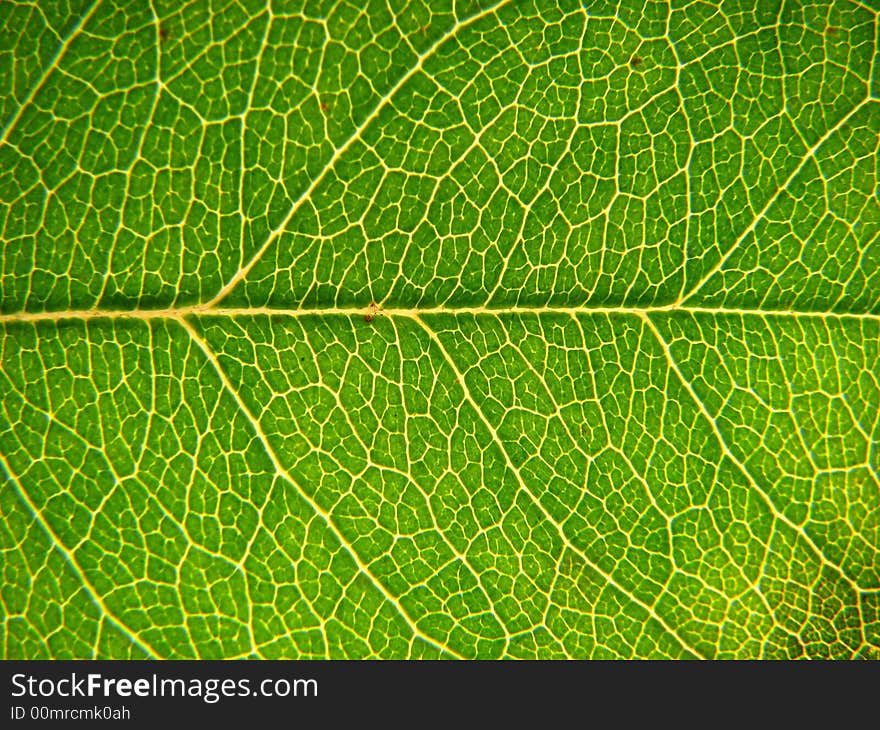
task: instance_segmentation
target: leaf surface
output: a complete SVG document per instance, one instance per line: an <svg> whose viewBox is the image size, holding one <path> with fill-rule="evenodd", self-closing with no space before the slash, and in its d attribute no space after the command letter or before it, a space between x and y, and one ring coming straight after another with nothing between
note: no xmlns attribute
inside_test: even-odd
<svg viewBox="0 0 880 730"><path fill-rule="evenodd" d="M880 649L880 116L877 9L851 0L704 3L624 2L373 3L365 10L339 2L104 3L71 1L56 7L21 2L0 6L0 232L0 491L3 657L517 657L661 657L876 658Z"/></svg>

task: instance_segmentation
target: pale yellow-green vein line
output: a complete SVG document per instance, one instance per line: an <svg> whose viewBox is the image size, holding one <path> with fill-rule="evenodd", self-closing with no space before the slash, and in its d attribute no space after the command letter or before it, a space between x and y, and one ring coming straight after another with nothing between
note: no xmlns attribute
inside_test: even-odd
<svg viewBox="0 0 880 730"><path fill-rule="evenodd" d="M344 153L363 136L364 132L402 87L422 69L424 62L434 54L438 49L463 28L497 11L512 0L502 0L457 23L419 56L414 64L394 85L382 98L343 144L337 148L308 186L291 206L288 212L281 221L269 234L258 250L236 272L212 299L207 302L206 306L211 306L223 300L262 257L272 243L285 229L303 204L310 199L315 190Z"/></svg>
<svg viewBox="0 0 880 730"><path fill-rule="evenodd" d="M469 406L473 409L495 444L499 449L507 467L515 478L520 488L536 506L550 525L555 528L564 546L570 551L578 556L610 585L644 611L670 634L684 650L699 658L706 658L695 648L691 646L649 605L625 589L613 577L592 561L585 552L573 544L561 526L552 516L540 500L529 487L511 459L504 442L486 416L471 393L457 364L443 345L438 335L424 321L421 317L413 317L414 321L423 329L450 368L458 383Z"/></svg>
<svg viewBox="0 0 880 730"><path fill-rule="evenodd" d="M242 413L247 419L264 448L277 473L297 490L326 525L334 536L350 555L361 572L366 576L382 595L397 611L406 622L413 634L445 653L460 658L464 658L449 647L422 632L400 603L373 574L354 549L340 532L329 514L315 502L281 463L259 421L229 379L213 351L190 323L179 317L176 322L183 328L217 374L224 388L231 396Z"/></svg>
<svg viewBox="0 0 880 730"><path fill-rule="evenodd" d="M642 316L643 321L656 339L667 361L668 366L676 375L709 425L723 452L741 472L746 478L752 487L760 496L775 517L802 538L822 563L840 576L858 593L862 590L855 581L846 574L841 567L827 558L824 553L803 528L792 521L778 508L769 495L758 483L741 460L732 451L714 419L690 382L683 374L666 341L649 316Z"/></svg>
<svg viewBox="0 0 880 730"><path fill-rule="evenodd" d="M778 188L774 194L770 196L762 209L755 215L750 224L722 254L717 263L688 290L683 292L676 303L680 305L688 301L692 296L696 295L709 280L722 269L731 256L757 227L780 197L829 139L838 132L866 105L872 102L870 91L868 96L862 100L836 123L805 152L800 162Z"/></svg>
<svg viewBox="0 0 880 730"><path fill-rule="evenodd" d="M71 44L94 14L101 3L101 0L95 0L89 9L73 26L66 37L59 45L55 53L46 66L37 80L30 88L14 114L7 122L0 133L0 144L6 142L8 136L15 127L24 111L31 103L53 71L63 58Z"/></svg>
<svg viewBox="0 0 880 730"><path fill-rule="evenodd" d="M147 320L176 319L191 316L204 316L238 318L261 316L290 317L326 316L360 317L374 312L377 317L396 316L409 318L434 315L466 316L551 315L627 315L642 316L660 313L676 313L717 316L790 317L797 318L880 322L880 314L869 312L846 312L798 310L769 310L738 308L715 308L700 306L657 305L652 307L620 306L520 306L498 307L475 306L463 307L433 306L421 308L405 308L391 307L372 312L369 307L274 308L266 307L242 308L195 306L161 309L143 309L121 310L100 309L18 312L0 313L0 324L19 322L50 322L109 319L123 319Z"/></svg>
<svg viewBox="0 0 880 730"><path fill-rule="evenodd" d="M8 481L21 501L32 514L37 523L49 539L52 545L67 563L77 576L91 600L104 616L145 653L156 660L162 657L133 629L120 620L106 605L98 592L88 579L74 556L66 547L37 508L2 454L0 454L0 467L6 473Z"/></svg>

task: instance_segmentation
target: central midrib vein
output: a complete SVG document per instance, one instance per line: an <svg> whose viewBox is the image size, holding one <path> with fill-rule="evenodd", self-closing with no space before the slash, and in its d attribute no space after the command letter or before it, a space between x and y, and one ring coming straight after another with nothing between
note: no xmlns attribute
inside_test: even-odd
<svg viewBox="0 0 880 730"><path fill-rule="evenodd" d="M880 321L880 313L854 313L823 311L732 308L717 308L681 305L661 305L650 307L604 306L586 306L564 307L560 306L460 307L439 306L420 308L376 308L372 306L356 307L275 308L265 307L242 308L195 305L193 306L162 309L140 309L126 310L92 309L34 312L16 312L0 314L0 323L78 320L127 319L151 320L209 316L236 318L254 316L296 317L315 316L372 317L397 316L410 318L435 315L489 315L494 316L540 314L576 315L581 314L612 314L642 316L656 314L685 313L696 314L772 317L797 317L827 319L855 319Z"/></svg>

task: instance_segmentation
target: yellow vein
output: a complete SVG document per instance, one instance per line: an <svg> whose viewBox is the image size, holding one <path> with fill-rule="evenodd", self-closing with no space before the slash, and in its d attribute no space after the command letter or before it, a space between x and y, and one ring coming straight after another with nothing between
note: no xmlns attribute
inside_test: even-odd
<svg viewBox="0 0 880 730"><path fill-rule="evenodd" d="M93 587L71 551L67 549L32 501L2 454L0 454L0 466L7 475L10 483L19 498L30 511L35 519L54 547L68 564L79 579L92 602L99 608L103 615L123 633L129 637L131 641L152 658L157 659L161 658L153 648L133 629L129 627L119 619L115 615L105 604L97 590Z"/></svg>
<svg viewBox="0 0 880 730"><path fill-rule="evenodd" d="M492 440L500 450L506 465L517 481L520 488L537 507L549 524L554 526L563 544L568 550L577 555L593 570L604 578L606 582L634 603L647 612L650 617L654 619L679 643L682 648L700 658L705 658L699 651L688 644L679 635L651 606L626 590L615 579L596 564L580 549L571 542L561 526L551 515L543 504L527 485L520 472L513 463L503 441L471 394L462 374L452 357L443 345L438 335L419 317L412 318L427 334L451 369L463 393L465 399L474 410L489 434Z"/></svg>
<svg viewBox="0 0 880 730"><path fill-rule="evenodd" d="M351 146L359 140L366 129L379 115L400 89L416 74L421 70L425 61L433 55L435 51L462 29L481 19L494 13L512 0L501 0L491 6L457 23L417 58L416 62L379 101L369 114L342 145L338 147L309 185L299 196L280 223L270 232L262 245L206 305L211 306L223 300L262 257L273 242L286 228L296 213L305 202L309 200L317 187L321 184L328 173Z"/></svg>
<svg viewBox="0 0 880 730"><path fill-rule="evenodd" d="M89 9L73 26L66 37L59 45L54 54L36 82L28 91L15 113L0 132L0 144L6 142L8 136L15 127L24 111L28 107L51 74L61 61L74 40L94 14L100 5L100 0L96 0Z"/></svg>
<svg viewBox="0 0 880 730"><path fill-rule="evenodd" d="M777 508L767 492L758 484L742 461L732 452L714 419L688 379L683 374L672 354L671 349L660 332L648 316L643 316L642 319L653 334L661 348L669 366L674 372L710 426L723 452L743 474L771 511L774 516L790 528L806 542L822 564L830 568L837 573L858 593L861 589L856 582L847 575L840 566L829 560L804 529L795 523Z"/></svg>
<svg viewBox="0 0 880 730"><path fill-rule="evenodd" d="M389 603L394 606L414 634L426 642L446 653L462 659L463 657L450 648L422 632L399 602L373 574L338 529L328 513L319 506L308 494L281 463L260 423L229 380L213 351L195 330L191 324L182 318L177 318L177 322L188 334L191 339L199 348L218 376L223 386L235 401L242 414L246 417L266 451L277 473L281 476L297 490L321 519L339 542L351 556L358 568L375 586Z"/></svg>
<svg viewBox="0 0 880 730"><path fill-rule="evenodd" d="M821 147L836 133L841 130L850 119L872 100L869 96L861 101L832 127L810 148L806 152L799 163L757 214L753 219L751 223L739 236L721 257L717 263L688 291L682 294L676 304L682 304L700 291L707 281L720 271L731 256L743 242L756 228L779 198L788 188L793 181L814 157Z"/></svg>
<svg viewBox="0 0 880 730"><path fill-rule="evenodd" d="M434 306L422 308L382 308L375 316L396 316L410 318L437 315L467 316L550 315L556 314L565 316L598 314L643 316L664 313L670 314L683 313L723 316L789 317L814 319L857 320L880 322L880 313L864 312L859 313L799 310L768 310L741 308L715 308L700 306L657 305L652 307L600 306L521 306L499 307L475 306L463 307ZM26 312L12 312L0 314L0 323L81 320L120 319L148 320L177 319L190 316L204 316L238 318L261 316L292 317L325 316L362 317L367 314L376 314L367 307L274 308L268 307L240 308L198 306L176 308L119 310L93 309Z"/></svg>

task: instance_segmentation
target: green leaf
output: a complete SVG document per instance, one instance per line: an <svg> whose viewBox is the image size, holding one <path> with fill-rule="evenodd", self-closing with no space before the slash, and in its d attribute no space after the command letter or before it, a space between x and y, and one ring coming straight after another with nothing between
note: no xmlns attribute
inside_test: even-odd
<svg viewBox="0 0 880 730"><path fill-rule="evenodd" d="M2 657L874 657L880 652L880 79L877 9L851 0L702 3L638 2L373 2L367 9L341 2L70 2L0 4L0 338L0 604Z"/></svg>

